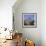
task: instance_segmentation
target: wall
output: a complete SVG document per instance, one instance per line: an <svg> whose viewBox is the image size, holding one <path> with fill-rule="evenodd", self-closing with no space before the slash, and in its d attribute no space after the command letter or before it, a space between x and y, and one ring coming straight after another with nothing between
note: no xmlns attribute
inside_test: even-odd
<svg viewBox="0 0 46 46"><path fill-rule="evenodd" d="M46 7L45 3L46 5L46 0L42 0L42 3L41 8L42 6L41 11L41 37L42 39L41 38L42 42L42 46L46 46Z"/></svg>
<svg viewBox="0 0 46 46"><path fill-rule="evenodd" d="M7 29L7 32L4 31L4 29L3 29L5 26L7 28L10 30L12 29L12 23L14 23L12 22L12 16L13 14L12 14L12 6L13 6L16 0L0 0L0 32L1 34L0 34L0 38L5 38L5 36L7 36L10 35L10 33ZM2 26L3 28L1 29ZM9 38L9 37L6 37ZM2 32L2 33L1 33Z"/></svg>
<svg viewBox="0 0 46 46"><path fill-rule="evenodd" d="M45 16L46 14L44 15L44 12L43 11L45 11L45 9L44 8L45 6L44 6L45 4L44 3L45 3L45 0L43 0L41 1L41 0L23 0L23 2L21 3L19 2L19 3L15 3L13 7L13 14L14 14L14 24L15 24L15 30L17 30L18 32L23 32L23 36L26 39L27 38L28 39L34 40L35 43L36 44L36 46L46 46L45 42L46 43L46 41L45 41L46 39L45 39L46 37L45 36L46 33L45 33L46 31L45 31L45 25L46 25L45 18L46 16ZM22 27L22 13L32 13L33 12L33 13L37 13L37 28L24 28ZM43 38L43 36L45 37ZM44 18L44 19L43 18ZM43 35L44 34L44 35ZM43 40L44 39L44 40Z"/></svg>
<svg viewBox="0 0 46 46"><path fill-rule="evenodd" d="M12 7L16 0L0 0L0 27L7 27L8 29L12 29Z"/></svg>

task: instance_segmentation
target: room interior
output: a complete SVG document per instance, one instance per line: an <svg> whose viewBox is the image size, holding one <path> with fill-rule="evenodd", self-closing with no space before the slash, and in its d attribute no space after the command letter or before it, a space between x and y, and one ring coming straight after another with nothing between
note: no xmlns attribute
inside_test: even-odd
<svg viewBox="0 0 46 46"><path fill-rule="evenodd" d="M45 0L7 0L7 1L5 0L3 1L3 0L0 0L0 46L46 46L46 30L45 30L46 28L45 27L46 27L46 1ZM33 14L35 16L35 14L36 14L36 17L35 18L36 18L36 21L37 23L36 23L36 26L33 26L31 25L31 26L26 26L24 25L24 18L23 17L24 15L27 15L28 12L28 15L32 15ZM28 25L30 25L29 22ZM34 13L36 13L34 14ZM26 13L26 14L25 13ZM37 17L37 18L36 17ZM29 19L30 19L30 18Z"/></svg>

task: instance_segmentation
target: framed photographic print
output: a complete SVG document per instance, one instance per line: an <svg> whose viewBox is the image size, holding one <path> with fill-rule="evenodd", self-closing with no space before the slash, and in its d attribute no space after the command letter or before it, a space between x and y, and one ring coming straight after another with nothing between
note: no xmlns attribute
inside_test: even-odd
<svg viewBox="0 0 46 46"><path fill-rule="evenodd" d="M27 27L27 28L31 27L32 28L36 28L37 26L37 13L22 13L22 27Z"/></svg>

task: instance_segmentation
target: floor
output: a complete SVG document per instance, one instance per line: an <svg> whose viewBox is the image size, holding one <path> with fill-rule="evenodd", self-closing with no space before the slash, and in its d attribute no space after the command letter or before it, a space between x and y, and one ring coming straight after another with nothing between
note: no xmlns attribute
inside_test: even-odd
<svg viewBox="0 0 46 46"><path fill-rule="evenodd" d="M7 40L3 43L0 45L1 46L16 46L15 41L15 39L11 40Z"/></svg>

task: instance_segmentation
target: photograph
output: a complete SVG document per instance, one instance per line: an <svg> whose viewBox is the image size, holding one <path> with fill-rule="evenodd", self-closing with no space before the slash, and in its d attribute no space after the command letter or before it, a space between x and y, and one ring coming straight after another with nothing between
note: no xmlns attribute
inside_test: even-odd
<svg viewBox="0 0 46 46"><path fill-rule="evenodd" d="M37 13L23 13L22 16L22 26L25 27L37 27Z"/></svg>

